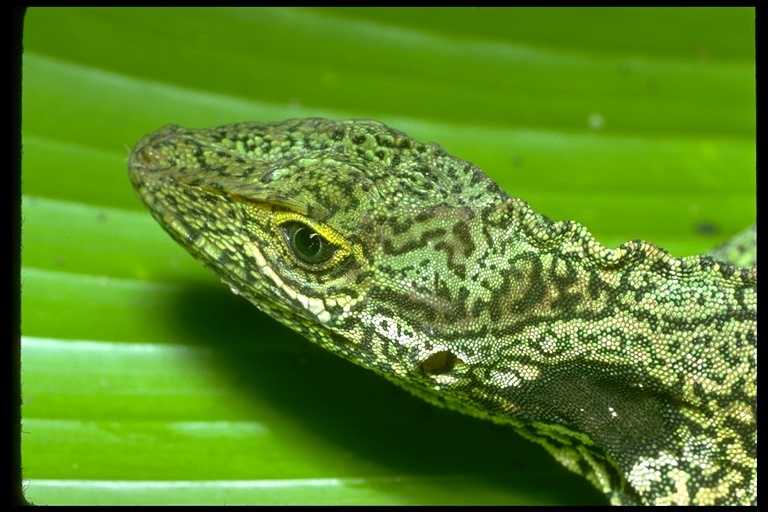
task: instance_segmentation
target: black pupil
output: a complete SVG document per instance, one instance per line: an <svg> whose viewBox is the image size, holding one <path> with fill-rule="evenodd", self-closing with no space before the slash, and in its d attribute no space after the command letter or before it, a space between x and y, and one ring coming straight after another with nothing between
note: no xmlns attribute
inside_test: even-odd
<svg viewBox="0 0 768 512"><path fill-rule="evenodd" d="M305 224L298 222L291 222L282 225L288 247L298 259L308 264L319 264L324 263L331 259L336 251L336 246L326 239L311 227Z"/></svg>

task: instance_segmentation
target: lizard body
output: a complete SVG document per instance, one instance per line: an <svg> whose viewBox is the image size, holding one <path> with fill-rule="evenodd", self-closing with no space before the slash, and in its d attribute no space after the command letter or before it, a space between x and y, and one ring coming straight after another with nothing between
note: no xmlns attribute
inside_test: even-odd
<svg viewBox="0 0 768 512"><path fill-rule="evenodd" d="M167 233L231 287L262 310L324 348L380 374L433 403L512 426L525 437L540 443L568 468L583 475L616 504L756 504L756 267L740 268L704 255L677 259L647 241L631 241L614 250L601 246L583 226L573 222L554 222L532 210L523 200L507 195L475 165L449 155L437 143L422 144L378 122L305 119L272 124L242 123L198 131L168 126L139 140L130 155L129 174L138 194Z"/></svg>

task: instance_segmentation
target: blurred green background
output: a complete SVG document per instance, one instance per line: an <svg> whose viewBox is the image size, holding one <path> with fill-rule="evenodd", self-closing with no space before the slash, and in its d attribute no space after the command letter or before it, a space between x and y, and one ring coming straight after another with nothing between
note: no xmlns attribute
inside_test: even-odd
<svg viewBox="0 0 768 512"><path fill-rule="evenodd" d="M515 8L407 9L84 9L33 8L27 11L24 27L22 122L22 374L23 412L22 463L27 498L37 504L105 503L494 504L604 503L602 496L535 445L519 438L512 430L430 406L376 376L324 352L280 326L231 293L165 235L136 198L126 176L126 153L139 137L168 123L202 127L247 120L276 121L292 117L375 118L479 165L501 185L555 220L573 219L586 224L602 242L613 247L634 237L652 240L679 256L702 252L755 221L755 78L754 9Z"/></svg>

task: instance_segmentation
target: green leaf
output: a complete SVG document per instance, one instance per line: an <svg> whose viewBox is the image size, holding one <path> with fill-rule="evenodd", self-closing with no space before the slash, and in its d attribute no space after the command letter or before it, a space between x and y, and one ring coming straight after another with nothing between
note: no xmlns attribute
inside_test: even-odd
<svg viewBox="0 0 768 512"><path fill-rule="evenodd" d="M559 466L543 449L518 437L512 430L425 404L375 375L324 352L266 317L227 289L163 233L133 194L126 172L127 150L143 135L169 122L197 128L247 120L276 121L292 117L375 118L424 141L437 140L451 153L478 164L504 187L554 219L578 219L608 246L636 238L650 239L680 256L702 252L755 221L755 88L754 9L274 9L76 9L32 8L25 16L23 70L22 251L22 463L26 497L37 504L131 503L364 504L604 503L604 498L585 481Z"/></svg>

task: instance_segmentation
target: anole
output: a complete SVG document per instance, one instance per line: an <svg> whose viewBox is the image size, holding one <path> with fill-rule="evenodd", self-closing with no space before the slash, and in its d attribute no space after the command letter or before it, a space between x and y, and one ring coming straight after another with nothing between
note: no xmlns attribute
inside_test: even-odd
<svg viewBox="0 0 768 512"><path fill-rule="evenodd" d="M130 154L129 173L134 187L157 221L174 239L240 295L313 342L404 387L430 402L514 427L522 435L543 445L560 463L587 478L615 504L756 504L756 274L753 231L745 233L738 267L726 262L730 253L725 248L710 256L676 258L649 242L632 240L613 250L604 247L578 222L554 222L505 192L475 165L450 155L435 143L424 144L378 122L305 119L271 124L246 122L197 131L170 125L140 139Z"/></svg>

